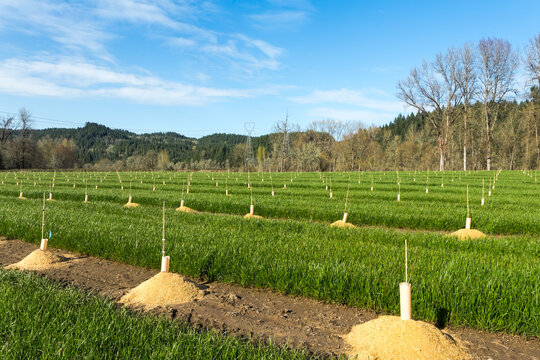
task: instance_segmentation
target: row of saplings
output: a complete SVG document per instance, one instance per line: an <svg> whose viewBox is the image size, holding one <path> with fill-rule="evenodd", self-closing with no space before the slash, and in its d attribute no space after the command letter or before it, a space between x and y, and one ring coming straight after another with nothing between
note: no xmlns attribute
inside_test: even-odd
<svg viewBox="0 0 540 360"><path fill-rule="evenodd" d="M486 236L480 231L475 229L471 229L471 222L469 206L469 189L467 184L467 211L466 224L465 228L454 232L450 235L456 236L461 240L482 238ZM346 227L353 228L356 226L347 222L348 212L347 213L348 203L348 199L350 187L348 183L345 201L345 207L343 219L336 221L331 224L332 227ZM253 193L251 184L248 179L248 187L250 190L250 212L243 217L250 218L262 219L262 216L254 215ZM181 212L192 213L198 213L198 211L184 205L184 185L182 189L181 205L176 210ZM131 188L131 181L128 202L123 206L128 207L137 207L140 205L132 201ZM491 190L495 188L495 183L498 178L500 171L494 176L492 185L490 178L489 192L488 196L491 196ZM401 202L401 193L400 188L401 182L398 178L398 190L397 201ZM482 195L481 204L483 207L485 203L484 192L484 179L482 182ZM192 178L190 173L187 186L186 193L189 194L190 187ZM88 204L88 193L86 190L85 195L84 202ZM50 191L48 200L53 201L52 191ZM21 189L19 199L25 199ZM328 183L323 179L327 191L328 189ZM333 194L330 187L330 198L333 198ZM226 192L226 196L230 196L227 186ZM272 186L272 196L275 196L275 193ZM373 175L372 182L371 191L373 191ZM426 186L426 193L428 193L428 189ZM52 184L54 187L54 178ZM119 178L120 183L123 181ZM285 182L283 187L286 188ZM216 186L219 184L216 181Z"/></svg>
<svg viewBox="0 0 540 360"><path fill-rule="evenodd" d="M471 359L460 340L442 332L434 326L424 322L412 320L411 285L408 281L407 256L407 243L405 239L405 282L399 283L400 301L400 316L381 316L376 319L352 327L351 332L343 336L344 340L350 345L350 355L359 359L421 359L444 360ZM120 300L122 304L147 310L158 307L162 307L204 299L205 293L197 283L178 274L169 272L170 257L165 254L165 201L163 207L162 247L161 256L161 271L157 274L126 293ZM42 220L42 236L40 249L34 251L17 263L7 266L8 269L34 270L43 270L54 267L61 267L78 259L65 254L62 256L48 249L48 242L53 235L49 230L49 238L44 238L45 220L45 193L43 197ZM346 223L347 212L342 222ZM469 217L466 224L470 224Z"/></svg>

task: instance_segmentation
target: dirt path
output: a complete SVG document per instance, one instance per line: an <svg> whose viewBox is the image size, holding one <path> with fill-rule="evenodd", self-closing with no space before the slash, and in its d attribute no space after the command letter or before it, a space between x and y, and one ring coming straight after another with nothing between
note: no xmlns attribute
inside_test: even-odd
<svg viewBox="0 0 540 360"><path fill-rule="evenodd" d="M282 295L267 290L244 288L239 286L215 283L200 284L206 288L207 294L201 301L168 307L160 310L165 312L172 318L177 318L197 326L209 327L224 330L234 335L256 339L270 339L279 345L288 344L294 347L303 347L320 354L333 355L345 353L348 349L340 336L349 332L352 326L378 317L375 312L340 305L326 304L309 299ZM52 249L50 250L73 259L60 268L40 271L49 278L109 297L117 300L130 289L156 274L157 270L137 267L92 257L82 257L69 252ZM448 328L444 331L461 338L468 347L470 352L479 358L487 360L530 359L540 360L540 339L536 338L528 340L521 337L502 334L494 334L468 329ZM17 262L37 248L35 245L16 240L0 239L0 267Z"/></svg>

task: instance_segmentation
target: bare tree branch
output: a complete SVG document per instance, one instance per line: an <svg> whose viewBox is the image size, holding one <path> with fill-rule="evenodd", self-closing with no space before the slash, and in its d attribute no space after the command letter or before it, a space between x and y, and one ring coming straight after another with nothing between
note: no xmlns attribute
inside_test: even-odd
<svg viewBox="0 0 540 360"><path fill-rule="evenodd" d="M497 122L501 104L510 94L517 91L513 88L515 74L518 64L518 57L512 50L511 44L505 40L493 38L488 38L480 41L478 46L480 73L479 80L480 87L479 98L483 105L484 113L484 120L486 131L486 158L487 170L491 170L491 143L493 130Z"/></svg>

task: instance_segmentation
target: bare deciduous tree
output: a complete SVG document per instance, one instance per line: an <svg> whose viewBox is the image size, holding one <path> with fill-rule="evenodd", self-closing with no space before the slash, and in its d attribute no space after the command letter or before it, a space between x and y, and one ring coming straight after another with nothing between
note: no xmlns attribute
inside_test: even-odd
<svg viewBox="0 0 540 360"><path fill-rule="evenodd" d="M323 120L317 120L312 122L308 127L309 130L328 134L326 143L320 144L323 151L327 153L331 161L331 171L335 170L337 166L337 155L334 150L336 142L342 141L346 136L354 134L365 126L359 121L342 121L331 119L325 119Z"/></svg>
<svg viewBox="0 0 540 360"><path fill-rule="evenodd" d="M445 55L439 54L435 62L433 63L424 62L421 69L416 68L412 69L408 78L404 81L398 82L397 86L399 90L398 97L410 106L415 108L427 118L437 133L437 141L439 153L439 168L442 172L445 168L446 154L446 150L450 128L455 119L453 112L461 98L458 92L457 80L456 76L458 56L454 50L449 50Z"/></svg>
<svg viewBox="0 0 540 360"><path fill-rule="evenodd" d="M450 136L452 132L452 128L456 118L455 114L458 109L462 99L462 95L459 91L459 85L457 79L458 73L459 54L453 49L449 49L444 55L439 53L437 56L434 64L436 73L442 80L444 94L445 104L443 111L444 115L444 119L443 128L444 132L443 141L443 146L445 150L445 156L444 160L446 161L446 150ZM444 162L443 165L443 171L444 169Z"/></svg>
<svg viewBox="0 0 540 360"><path fill-rule="evenodd" d="M528 46L525 61L524 59L526 70L530 77L530 79L536 82L536 86L540 87L540 33L530 40L529 48Z"/></svg>
<svg viewBox="0 0 540 360"><path fill-rule="evenodd" d="M467 141L468 137L467 128L469 117L470 105L476 95L477 87L476 60L476 55L474 47L472 45L466 44L459 51L459 59L457 75L457 81L462 98L464 111L463 116L463 168L465 172L467 169Z"/></svg>
<svg viewBox="0 0 540 360"><path fill-rule="evenodd" d="M16 125L14 121L15 118L12 116L6 116L8 117L3 117L0 121L0 145L6 143L16 130Z"/></svg>
<svg viewBox="0 0 540 360"><path fill-rule="evenodd" d="M3 162L4 164L4 154L5 146L8 140L9 140L16 130L16 125L13 116L3 117L0 121L0 169L4 168Z"/></svg>
<svg viewBox="0 0 540 360"><path fill-rule="evenodd" d="M32 123L31 114L24 108L19 109L19 123L20 127L18 139L17 150L17 159L18 167L22 169L28 167L31 161L32 153L31 149L32 145L29 138Z"/></svg>
<svg viewBox="0 0 540 360"><path fill-rule="evenodd" d="M529 76L529 80L534 84L530 92L532 116L532 126L534 127L535 141L537 153L536 167L540 166L540 144L538 131L540 119L539 113L540 103L540 33L531 40L526 54L525 63L526 70Z"/></svg>
<svg viewBox="0 0 540 360"><path fill-rule="evenodd" d="M288 114L287 114L284 120L274 124L273 131L276 133L281 134L280 159L280 171L282 172L286 170L286 162L290 156L290 144L289 137L291 130L292 132L292 127L289 123Z"/></svg>
<svg viewBox="0 0 540 360"><path fill-rule="evenodd" d="M515 72L518 64L518 59L516 54L512 50L511 44L507 41L495 38L488 38L480 41L478 45L479 63L480 72L479 75L479 99L483 105L483 111L484 123L486 131L486 164L487 170L491 170L491 153L492 137L493 131L498 119L501 105L514 90L513 88Z"/></svg>

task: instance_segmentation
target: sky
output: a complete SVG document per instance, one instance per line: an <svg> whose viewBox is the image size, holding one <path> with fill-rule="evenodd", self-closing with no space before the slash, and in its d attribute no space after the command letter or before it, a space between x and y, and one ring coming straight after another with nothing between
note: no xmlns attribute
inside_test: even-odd
<svg viewBox="0 0 540 360"><path fill-rule="evenodd" d="M83 126L86 121L138 132L173 131L193 138L219 132L246 134L246 123L255 122L253 136L269 133L276 122L284 119L287 114L290 122L305 128L314 120L360 121L366 126L387 124L400 113L411 112L397 97L396 83L406 78L412 68L448 49L489 37L504 38L522 53L531 38L540 32L540 1L344 1L274 0L260 1L118 0L70 1L48 0L0 0L0 117L15 113L24 107L32 114L35 128Z"/></svg>

